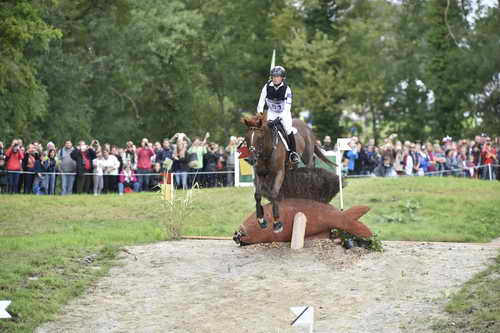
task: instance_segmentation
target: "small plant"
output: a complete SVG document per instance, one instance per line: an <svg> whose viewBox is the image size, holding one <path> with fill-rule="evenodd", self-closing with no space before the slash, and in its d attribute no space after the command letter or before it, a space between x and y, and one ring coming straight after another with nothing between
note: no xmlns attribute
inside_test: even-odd
<svg viewBox="0 0 500 333"><path fill-rule="evenodd" d="M172 193L169 200L165 198L168 184L163 184L161 193L162 205L165 211L161 221L164 226L165 225L167 237L171 239L179 239L182 234L184 224L192 214L194 209L193 204L193 191L199 188L196 183L191 189L184 191L184 195L182 196L177 193Z"/></svg>
<svg viewBox="0 0 500 333"><path fill-rule="evenodd" d="M384 251L382 242L378 239L378 235L374 234L368 238L360 237L352 234L346 231L339 229L333 229L333 232L337 237L341 239L343 244L345 244L346 240L351 240L354 246L362 247L367 249L371 251L382 252Z"/></svg>
<svg viewBox="0 0 500 333"><path fill-rule="evenodd" d="M417 210L421 208L420 202L416 200L407 200L406 203L398 205L398 210L394 214L385 216L381 216L380 219L382 223L400 223L402 224L420 221L421 218L416 215Z"/></svg>

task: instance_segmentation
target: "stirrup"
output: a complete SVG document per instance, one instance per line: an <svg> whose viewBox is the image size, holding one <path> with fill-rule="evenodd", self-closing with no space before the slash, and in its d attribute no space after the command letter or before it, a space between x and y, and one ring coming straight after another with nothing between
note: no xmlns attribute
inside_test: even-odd
<svg viewBox="0 0 500 333"><path fill-rule="evenodd" d="M295 164L299 163L300 159L300 157L296 152L292 151L291 153L290 151L289 159L291 163Z"/></svg>

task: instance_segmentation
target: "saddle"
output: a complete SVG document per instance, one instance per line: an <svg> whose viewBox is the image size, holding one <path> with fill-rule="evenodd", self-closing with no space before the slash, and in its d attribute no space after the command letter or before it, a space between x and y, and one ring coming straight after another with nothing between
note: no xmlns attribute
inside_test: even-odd
<svg viewBox="0 0 500 333"><path fill-rule="evenodd" d="M273 132L273 137L281 137L285 145L286 150L289 151L290 143L288 137L288 135L285 130L281 122L281 119L282 118L278 117L274 120L270 121L268 121L267 125ZM277 134L281 132L281 135Z"/></svg>

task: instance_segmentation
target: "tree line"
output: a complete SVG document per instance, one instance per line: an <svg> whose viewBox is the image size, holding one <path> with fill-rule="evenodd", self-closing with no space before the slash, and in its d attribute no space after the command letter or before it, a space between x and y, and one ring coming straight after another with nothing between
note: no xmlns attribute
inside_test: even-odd
<svg viewBox="0 0 500 333"><path fill-rule="evenodd" d="M376 138L393 132L408 140L440 138L444 136L463 137L486 131L491 137L500 133L500 1L462 0L255 0L237 1L215 0L106 0L3 0L0 6L0 140L16 137L56 141L98 138L103 142L122 143L130 139L138 141L145 136L159 139L172 133L183 132L195 135L210 131L216 140L226 141L229 135L243 132L239 119L244 112L255 112L260 90L268 75L272 50L277 49L277 62L288 69L287 79L294 92L293 112L310 111L310 119L318 135L345 136L352 132Z"/></svg>

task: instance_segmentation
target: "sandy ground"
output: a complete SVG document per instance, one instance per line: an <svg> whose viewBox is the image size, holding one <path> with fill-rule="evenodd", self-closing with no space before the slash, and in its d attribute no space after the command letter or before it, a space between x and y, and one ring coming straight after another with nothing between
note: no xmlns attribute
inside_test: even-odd
<svg viewBox="0 0 500 333"><path fill-rule="evenodd" d="M385 253L369 253L361 249L346 250L327 241L308 242L305 249L294 251L282 245L237 247L232 241L182 240L129 248L120 258L121 265L112 269L108 277L102 278L83 295L66 306L56 320L38 327L36 333L71 332L308 332L305 328L289 327L294 317L288 307L306 305L315 307L315 332L420 332L430 332L429 319L445 315L442 310L448 296L476 273L483 269L498 252L500 244L407 243L397 242L385 242Z"/></svg>

